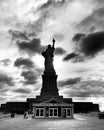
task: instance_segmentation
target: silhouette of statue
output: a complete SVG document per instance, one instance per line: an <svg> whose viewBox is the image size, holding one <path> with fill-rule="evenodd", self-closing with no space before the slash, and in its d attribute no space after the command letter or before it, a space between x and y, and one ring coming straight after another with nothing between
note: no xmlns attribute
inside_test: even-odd
<svg viewBox="0 0 104 130"><path fill-rule="evenodd" d="M53 39L52 43L53 41L53 45L51 47L50 43L47 48L43 53L42 51L42 55L45 59L45 71L51 72L49 71L54 71L53 60L55 48L54 46L55 44L55 40Z"/></svg>

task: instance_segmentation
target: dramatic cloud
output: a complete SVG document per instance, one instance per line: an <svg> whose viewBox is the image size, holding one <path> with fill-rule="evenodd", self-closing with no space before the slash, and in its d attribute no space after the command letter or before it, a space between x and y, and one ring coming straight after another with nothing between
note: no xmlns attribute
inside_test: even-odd
<svg viewBox="0 0 104 130"><path fill-rule="evenodd" d="M92 58L94 57L100 52L104 50L104 43L103 45L104 41L104 32L95 32L97 33L92 33L87 35L79 33L80 34L76 34L73 38L74 43L75 41L75 45L73 49L74 49L73 53L67 54L68 55L64 57L63 61L67 61L73 59L73 62L80 62L84 61L84 59L88 58Z"/></svg>
<svg viewBox="0 0 104 130"><path fill-rule="evenodd" d="M10 30L8 31L12 36L12 40L24 40L28 41L29 39L26 32L23 32L15 30Z"/></svg>
<svg viewBox="0 0 104 130"><path fill-rule="evenodd" d="M17 44L20 50L23 51L27 51L31 53L41 53L41 51L42 47L40 43L40 39L37 39L35 38L29 42L24 42L26 41L21 42L17 42Z"/></svg>
<svg viewBox="0 0 104 130"><path fill-rule="evenodd" d="M85 30L86 31L87 29L87 32L92 32L102 30L104 30L104 21L103 23L104 15L104 7L100 8L99 8L93 11L92 14L91 14L81 21L77 26L79 28L84 31ZM103 3L104 5L104 2Z"/></svg>
<svg viewBox="0 0 104 130"><path fill-rule="evenodd" d="M10 59L4 59L0 61L0 64L6 66L10 65L11 62Z"/></svg>
<svg viewBox="0 0 104 130"><path fill-rule="evenodd" d="M80 40L85 36L87 35L81 33L77 33L73 38L72 40L75 41L79 41Z"/></svg>
<svg viewBox="0 0 104 130"><path fill-rule="evenodd" d="M21 74L21 76L23 76L25 81L22 82L26 85L30 85L38 83L37 82L37 78L38 78L36 73L33 71L23 71Z"/></svg>
<svg viewBox="0 0 104 130"><path fill-rule="evenodd" d="M40 5L37 9L36 11L33 7L32 13L33 11L33 14L38 13L39 13L39 17L35 20L33 22L29 22L25 27L26 31L28 32L30 37L32 36L30 35L35 36L36 36L43 31L44 31L43 28L43 27L47 22L49 20L53 18L54 17L52 12L55 11L55 8L59 8L60 7L66 3L66 0L61 0L63 1L57 0L47 0L46 2L42 2L44 3Z"/></svg>
<svg viewBox="0 0 104 130"><path fill-rule="evenodd" d="M104 90L103 86L104 82L104 81L92 80L88 80L90 81L84 81L79 83L78 85L73 85L70 89L69 87L69 91L68 88L66 92L65 91L66 94L71 96L72 97L80 97L85 98L96 97L103 96Z"/></svg>
<svg viewBox="0 0 104 130"><path fill-rule="evenodd" d="M36 19L32 18L34 19L30 22L30 21L25 25L25 29L27 33L28 31L28 34L31 34L29 35L27 35L31 37L32 34L32 36L39 36L41 32L42 33L45 32L47 30L47 26L49 26L51 30L51 28L50 23L52 22L54 24L53 20L57 20L57 16L56 14L57 10L61 9L60 10L61 13L63 9L61 8L64 7L65 9L64 5L66 5L67 6L69 2L73 1L71 0L49 0L41 2L40 1L40 5L35 8L32 7L31 10L33 17L36 17ZM61 36L64 37L63 36L60 32L60 36L59 35L56 36L56 38L61 39L63 38L60 37ZM55 30L53 34L53 32L52 30L51 33L54 37L54 34L58 33Z"/></svg>
<svg viewBox="0 0 104 130"><path fill-rule="evenodd" d="M79 62L83 62L84 61L84 57L79 54L78 55L78 51L77 54L73 52L74 53L67 54L63 59L63 61L69 61L70 60L74 63Z"/></svg>
<svg viewBox="0 0 104 130"><path fill-rule="evenodd" d="M79 47L79 51L83 53L85 56L89 56L93 57L94 56L99 52L103 50L104 50L104 43L103 45L104 41L104 32L95 32L97 33L92 33L83 38L79 45L80 49Z"/></svg>
<svg viewBox="0 0 104 130"><path fill-rule="evenodd" d="M18 93L23 94L28 94L32 92L28 89L19 88L12 91Z"/></svg>
<svg viewBox="0 0 104 130"><path fill-rule="evenodd" d="M11 86L15 85L14 84L13 79L5 74L2 74L1 72L0 77L0 88L4 87L4 85Z"/></svg>
<svg viewBox="0 0 104 130"><path fill-rule="evenodd" d="M78 84L76 83L80 82L81 78L77 77L79 78L71 78L66 80L60 81L58 82L59 86L60 87L64 87L68 85Z"/></svg>
<svg viewBox="0 0 104 130"><path fill-rule="evenodd" d="M67 61L74 58L78 57L78 54L72 53L68 54L63 58L63 61Z"/></svg>
<svg viewBox="0 0 104 130"><path fill-rule="evenodd" d="M34 66L33 60L32 62L29 58L23 58L22 57L18 58L14 63L14 66L18 67L22 67L20 66L28 68L33 68Z"/></svg>
<svg viewBox="0 0 104 130"><path fill-rule="evenodd" d="M48 0L47 2L42 5L39 9L40 10L46 9L50 6L59 7L63 5L64 5L65 2L67 2L67 0ZM70 0L70 1L71 1L72 0Z"/></svg>
<svg viewBox="0 0 104 130"><path fill-rule="evenodd" d="M57 55L61 55L65 53L65 50L63 48L59 47L58 46L55 50L55 54Z"/></svg>
<svg viewBox="0 0 104 130"><path fill-rule="evenodd" d="M82 80L91 79L96 79L96 81L91 81L94 82L103 80L104 75L102 70L104 70L103 67L104 60L103 51L103 41L104 19L104 0L49 0L14 0L0 0L0 47L0 61L1 73L7 71L1 78L0 87L2 91L0 91L0 100L2 104L2 97L6 99L3 100L17 100L21 99L26 98L23 93L29 94L29 96L33 96L39 94L39 90L41 86L39 76L44 72L43 68L44 62L44 58L42 58L41 54L47 47L46 45L51 42L52 38L55 38L56 42L56 46L55 55L57 55L54 59L54 63L56 71L59 76L59 87L61 91L64 90L63 95L69 95L66 97L73 97L73 101L75 95L79 100L85 97L89 97L98 96L104 92L102 87L97 88L100 84L93 85L91 82L83 83ZM23 87L27 85L31 85L34 90L29 93L27 89ZM69 79L69 75L73 75L71 79ZM14 89L10 86L14 83ZM83 62L84 63L78 63L74 64L74 62ZM26 58L28 55L32 59ZM10 63L7 59L11 59ZM75 77L82 77L82 79L78 78ZM18 67L20 69L14 68L14 67ZM33 58L35 63L32 62ZM101 34L95 34L99 32ZM35 83L35 89L33 87ZM15 92L11 91L15 89ZM14 61L14 66L12 64ZM98 90L98 95L96 94ZM21 90L19 89L21 86ZM16 95L18 96L16 99ZM61 59L64 58L64 60ZM70 62L66 61L72 61Z"/></svg>
<svg viewBox="0 0 104 130"><path fill-rule="evenodd" d="M52 6L52 0L48 0L46 3L42 4L42 6L37 10L42 10L47 9L51 4Z"/></svg>
<svg viewBox="0 0 104 130"><path fill-rule="evenodd" d="M82 98L80 97L84 98L97 97L101 96L103 93L102 92L97 90L94 90L90 91L92 90L82 91L82 89L80 93L80 89L78 90L72 90L70 94L68 94L72 97L78 97Z"/></svg>
<svg viewBox="0 0 104 130"><path fill-rule="evenodd" d="M40 39L35 39L37 38L34 39L29 42L23 42L25 41L21 42L17 42L17 44L20 50L22 51L26 51L30 53L35 53L40 54L43 52L41 51L47 48L46 46L42 46L40 43ZM55 50L55 54L57 55L61 55L65 53L65 50L63 48L59 47L58 46Z"/></svg>

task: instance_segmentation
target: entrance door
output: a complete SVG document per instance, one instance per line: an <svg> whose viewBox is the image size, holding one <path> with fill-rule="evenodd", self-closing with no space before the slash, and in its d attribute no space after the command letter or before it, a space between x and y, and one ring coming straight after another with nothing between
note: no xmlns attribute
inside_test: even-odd
<svg viewBox="0 0 104 130"><path fill-rule="evenodd" d="M63 109L63 117L66 118L67 114L66 116L67 112L66 114L66 109Z"/></svg>
<svg viewBox="0 0 104 130"><path fill-rule="evenodd" d="M58 117L58 108L49 108L49 117Z"/></svg>
<svg viewBox="0 0 104 130"><path fill-rule="evenodd" d="M69 117L71 117L71 109L69 108L63 108L63 116L64 118Z"/></svg>

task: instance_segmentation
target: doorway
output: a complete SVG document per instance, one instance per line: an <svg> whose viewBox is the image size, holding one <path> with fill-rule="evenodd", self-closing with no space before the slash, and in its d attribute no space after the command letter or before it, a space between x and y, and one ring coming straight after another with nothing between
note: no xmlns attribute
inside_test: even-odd
<svg viewBox="0 0 104 130"><path fill-rule="evenodd" d="M69 108L63 108L63 118L71 117L71 109Z"/></svg>

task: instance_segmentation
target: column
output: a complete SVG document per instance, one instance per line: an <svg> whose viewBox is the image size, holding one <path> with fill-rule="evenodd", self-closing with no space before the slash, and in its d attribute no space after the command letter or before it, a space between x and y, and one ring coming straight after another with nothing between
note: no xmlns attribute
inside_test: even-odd
<svg viewBox="0 0 104 130"><path fill-rule="evenodd" d="M74 108L73 105L71 109L72 113L72 117L73 119L74 109Z"/></svg>
<svg viewBox="0 0 104 130"><path fill-rule="evenodd" d="M63 118L63 108L61 106L61 118Z"/></svg>
<svg viewBox="0 0 104 130"><path fill-rule="evenodd" d="M34 106L33 108L33 116L35 119L36 112L36 108Z"/></svg>
<svg viewBox="0 0 104 130"><path fill-rule="evenodd" d="M46 105L44 108L44 117L46 117Z"/></svg>

